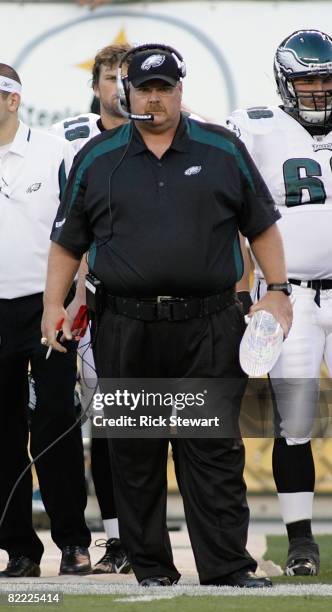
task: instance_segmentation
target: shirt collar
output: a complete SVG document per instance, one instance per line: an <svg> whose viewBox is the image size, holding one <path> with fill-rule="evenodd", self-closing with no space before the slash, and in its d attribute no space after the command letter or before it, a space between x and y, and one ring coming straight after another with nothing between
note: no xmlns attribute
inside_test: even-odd
<svg viewBox="0 0 332 612"><path fill-rule="evenodd" d="M190 148L189 127L188 123L188 119L185 115L181 113L181 116L179 124L172 143L170 148L171 148L180 152L188 152Z"/></svg>
<svg viewBox="0 0 332 612"><path fill-rule="evenodd" d="M14 139L10 147L9 152L19 155L23 157L28 143L30 139L31 129L27 126L20 120L19 126Z"/></svg>
<svg viewBox="0 0 332 612"><path fill-rule="evenodd" d="M190 140L189 137L188 122L186 117L181 113L180 121L176 131L175 135L171 144L169 148L181 152L187 152L189 149L189 144ZM133 129L132 140L131 144L129 148L129 154L133 156L148 150L144 141L139 131L133 122Z"/></svg>

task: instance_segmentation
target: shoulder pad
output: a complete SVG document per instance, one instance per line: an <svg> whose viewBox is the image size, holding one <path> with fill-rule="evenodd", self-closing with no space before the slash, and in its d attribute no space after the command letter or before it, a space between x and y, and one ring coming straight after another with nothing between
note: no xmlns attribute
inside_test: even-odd
<svg viewBox="0 0 332 612"><path fill-rule="evenodd" d="M263 107L254 107L247 109L247 113L249 118L252 119L256 119L269 118L273 117L273 113L272 110L267 107L261 106Z"/></svg>

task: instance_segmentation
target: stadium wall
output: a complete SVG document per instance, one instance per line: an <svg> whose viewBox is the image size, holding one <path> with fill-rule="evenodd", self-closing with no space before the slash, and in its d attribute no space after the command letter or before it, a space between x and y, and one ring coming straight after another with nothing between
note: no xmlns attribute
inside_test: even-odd
<svg viewBox="0 0 332 612"><path fill-rule="evenodd" d="M236 107L277 103L272 70L272 59L277 44L290 32L301 27L325 28L332 20L332 2L305 2L226 1L214 2L160 2L105 5L93 11L72 3L0 2L0 20L2 27L0 46L0 60L12 64L19 70L24 85L23 104L23 118L33 126L46 126L62 117L87 111L91 100L90 73L93 58L97 50L112 42L125 40L133 44L149 41L163 41L176 47L185 57L188 68L184 100L186 105L196 112L215 121L222 122L227 114Z"/></svg>

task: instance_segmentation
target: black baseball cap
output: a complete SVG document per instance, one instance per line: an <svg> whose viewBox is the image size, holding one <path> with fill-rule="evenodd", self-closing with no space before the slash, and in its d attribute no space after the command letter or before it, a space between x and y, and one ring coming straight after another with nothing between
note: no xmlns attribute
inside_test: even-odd
<svg viewBox="0 0 332 612"><path fill-rule="evenodd" d="M134 55L128 67L128 81L131 82L134 87L138 87L143 83L155 79L160 79L173 86L175 86L180 79L180 73L178 65L172 54L166 51L160 51L156 50L149 50L140 52Z"/></svg>

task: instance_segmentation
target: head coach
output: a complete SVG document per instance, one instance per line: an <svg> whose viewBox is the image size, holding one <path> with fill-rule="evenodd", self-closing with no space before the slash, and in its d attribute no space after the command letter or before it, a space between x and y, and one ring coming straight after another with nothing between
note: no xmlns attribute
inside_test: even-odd
<svg viewBox="0 0 332 612"><path fill-rule="evenodd" d="M267 188L242 143L230 132L218 126L197 122L181 113L182 82L186 69L181 55L170 47L154 44L134 48L121 61L129 63L128 75L122 78L121 102L132 122L96 137L77 155L53 229L42 331L54 348L65 351L55 338L56 322L64 317L63 329L68 336L69 329L62 303L83 254L89 249L89 269L102 283L106 294L104 310L99 317L95 353L98 377L165 377L209 377L238 379L239 392L233 409L237 411L246 381L238 360L239 343L244 330L243 314L234 293L234 286L242 275L242 260L239 249L238 230L247 237L269 283L277 287L287 280L281 240L275 223L279 217ZM255 577L256 563L245 550L249 516L243 479L244 449L237 439L177 439L175 457L189 531L201 584L259 587L271 585L270 581ZM121 537L138 580L143 585L168 585L177 582L180 576L174 564L166 524L166 484L167 439L115 439L111 445ZM280 290L268 292L263 306L279 319L287 336L291 321L291 308L288 297Z"/></svg>

